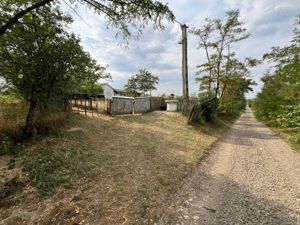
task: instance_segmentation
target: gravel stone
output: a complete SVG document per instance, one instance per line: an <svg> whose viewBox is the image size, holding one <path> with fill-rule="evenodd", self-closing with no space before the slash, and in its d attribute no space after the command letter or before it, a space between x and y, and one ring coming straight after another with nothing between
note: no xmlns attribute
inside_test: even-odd
<svg viewBox="0 0 300 225"><path fill-rule="evenodd" d="M272 133L272 131L256 119L250 109L248 109L236 122L221 141L215 146L210 155L204 160L179 193L176 202L180 203L178 207L183 206L187 209L182 216L183 211L173 210L168 217L168 221L160 224L219 225L245 225L263 225L267 224L274 225L300 225L300 154L292 150L290 146L278 137ZM193 199L193 204L185 204L189 199Z"/></svg>

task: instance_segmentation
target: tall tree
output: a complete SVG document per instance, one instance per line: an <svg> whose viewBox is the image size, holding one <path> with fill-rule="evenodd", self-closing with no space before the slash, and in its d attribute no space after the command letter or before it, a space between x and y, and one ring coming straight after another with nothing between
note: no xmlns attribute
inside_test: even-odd
<svg viewBox="0 0 300 225"><path fill-rule="evenodd" d="M249 35L244 27L244 23L240 21L240 11L227 11L227 18L223 21L219 19L206 19L205 23L202 27L192 29L191 33L195 35L199 38L199 44L198 48L204 50L206 58L206 62L197 66L198 70L196 80L200 82L200 96L203 94L211 97L212 93L215 97L219 99L218 103L219 105L218 110L225 113L238 114L246 105L245 93L252 90L251 85L257 84L250 79L249 78L250 73L249 68L256 66L261 61L247 57L243 61L236 59L236 52L233 50L234 44L249 37Z"/></svg>
<svg viewBox="0 0 300 225"><path fill-rule="evenodd" d="M21 96L28 101L30 106L27 117L25 131L29 135L43 113L60 107L63 102L66 95L73 92L81 82L87 80L94 81L106 75L103 72L105 68L96 64L90 57L88 53L84 52L79 42L81 41L73 34L64 31L64 27L72 21L70 17L63 14L58 8L54 8L50 6L45 6L25 16L22 25L14 26L11 32L1 37L0 54L0 62L1 75L8 83L16 88Z"/></svg>
<svg viewBox="0 0 300 225"><path fill-rule="evenodd" d="M78 3L83 4L92 9L97 13L105 15L108 25L117 28L122 33L125 38L129 37L132 34L131 27L137 28L139 34L143 28L152 20L156 28L163 28L162 23L163 18L169 21L174 21L175 17L166 4L163 4L157 1L147 0L70 0L71 3ZM56 2L56 0L1 0L0 5L1 12L0 19L0 37L12 28L16 24L22 24L25 15L37 9ZM9 4L10 8L6 8Z"/></svg>
<svg viewBox="0 0 300 225"><path fill-rule="evenodd" d="M127 84L125 86L126 94L130 96L137 97L141 95L139 88L139 85L138 80L136 76L137 75L133 75L129 80L128 78Z"/></svg>
<svg viewBox="0 0 300 225"><path fill-rule="evenodd" d="M282 97L287 103L292 104L296 104L300 102L300 14L296 20L295 27L293 31L294 35L290 45L282 48L278 47L273 47L271 52L264 55L262 59L272 61L275 65L275 70L273 74L276 81L280 83L280 93Z"/></svg>
<svg viewBox="0 0 300 225"><path fill-rule="evenodd" d="M233 44L242 40L246 39L249 35L244 27L242 22L239 21L240 12L238 11L231 11L227 12L227 19L223 21L219 19L206 19L206 22L202 28L195 28L190 32L199 37L199 48L204 48L207 62L197 66L198 70L197 75L201 76L197 80L201 82L201 90L205 89L209 92L211 92L213 87L216 96L220 98L223 92L222 87L227 87L221 82L228 80L223 77L229 77L235 69L234 66L241 67L241 64L234 58L235 52L231 50ZM252 63L248 65L254 66L256 60L248 59Z"/></svg>
<svg viewBox="0 0 300 225"><path fill-rule="evenodd" d="M190 32L199 37L200 41L197 49L204 48L207 61L207 63L197 66L200 71L198 71L198 74L203 73L210 73L207 75L205 74L201 79L197 79L198 81L202 81L202 85L201 89L207 89L209 93L210 92L211 92L213 80L213 69L215 68L213 64L213 59L210 54L210 48L212 48L214 44L214 43L211 42L211 36L214 31L215 33L215 21L208 18L205 19L206 23L202 28L197 29L195 28Z"/></svg>
<svg viewBox="0 0 300 225"><path fill-rule="evenodd" d="M159 78L159 77L152 74L146 69L141 69L138 74L135 75L130 78L125 86L126 89L128 93L134 96L137 96L141 94L142 92L144 96L146 96L148 92L149 93L151 97L151 94L152 90L156 90L156 89L155 85L158 84Z"/></svg>
<svg viewBox="0 0 300 225"><path fill-rule="evenodd" d="M264 84L261 93L258 94L254 102L254 108L257 116L263 119L268 120L277 125L288 127L293 127L300 126L300 53L300 14L296 19L293 39L289 45L285 47L273 47L271 52L264 55L263 59L272 61L275 65L274 72L269 71L262 79Z"/></svg>
<svg viewBox="0 0 300 225"><path fill-rule="evenodd" d="M159 78L159 77L154 75L151 73L146 69L141 69L137 75L139 86L140 89L143 93L145 96L148 92L149 93L151 97L151 94L152 90L156 90L156 84L158 84Z"/></svg>

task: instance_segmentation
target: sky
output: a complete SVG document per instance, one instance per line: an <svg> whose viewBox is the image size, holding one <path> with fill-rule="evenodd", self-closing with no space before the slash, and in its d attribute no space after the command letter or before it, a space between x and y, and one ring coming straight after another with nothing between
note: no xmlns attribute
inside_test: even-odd
<svg viewBox="0 0 300 225"><path fill-rule="evenodd" d="M108 65L107 70L112 76L112 80L105 81L100 79L99 83L108 82L115 88L123 88L129 78L136 73L142 68L146 68L152 73L160 77L160 81L154 94L160 95L164 93L169 94L182 95L181 52L181 45L178 44L181 38L181 30L179 24L164 22L165 30L162 31L154 30L150 24L144 31L142 37L137 40L133 38L129 40L127 48L122 38L116 38L116 29L107 28L105 21L105 17L97 14L85 7L80 5L75 7L76 13L68 5L62 0L61 5L64 10L73 16L74 21L70 28L71 31L79 35L82 41L82 45L100 65ZM204 23L205 18L215 18L226 19L226 11L239 9L241 13L241 19L245 24L244 26L251 35L249 38L238 43L233 46L238 58L242 60L246 57L251 57L260 59L264 53L269 52L272 46L284 46L289 44L293 35L292 31L294 26L295 18L300 12L300 0L160 0L161 2L166 3L176 16L176 19L182 23L186 23L189 27L201 27ZM199 83L195 82L196 72L196 66L206 61L203 50L197 49L198 43L197 37L189 34L188 39L188 55L189 83L190 95L198 93ZM259 84L254 87L254 92L247 94L247 98L253 98L260 90L262 86L260 79L262 76L271 65L264 63L251 70L251 78Z"/></svg>

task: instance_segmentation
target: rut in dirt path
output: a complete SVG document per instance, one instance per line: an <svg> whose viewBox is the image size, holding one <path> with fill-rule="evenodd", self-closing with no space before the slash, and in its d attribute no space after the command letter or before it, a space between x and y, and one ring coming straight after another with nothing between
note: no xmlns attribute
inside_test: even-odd
<svg viewBox="0 0 300 225"><path fill-rule="evenodd" d="M295 152L283 141L271 132L271 130L256 120L249 108L234 125L229 131L224 138L214 149L209 157L203 161L200 167L181 191L178 198L178 202L172 211L173 214L168 217L168 221L161 222L161 224L184 224L211 225L248 224L259 225L263 224L280 225L300 225L300 154Z"/></svg>

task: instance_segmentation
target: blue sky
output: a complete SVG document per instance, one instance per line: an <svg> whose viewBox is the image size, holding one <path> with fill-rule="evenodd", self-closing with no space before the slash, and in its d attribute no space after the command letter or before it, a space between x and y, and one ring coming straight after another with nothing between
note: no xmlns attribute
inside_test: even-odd
<svg viewBox="0 0 300 225"><path fill-rule="evenodd" d="M105 22L105 18L80 5L75 8L77 12L83 20L78 16L62 1L62 8L73 16L75 22L69 27L73 32L78 34L82 40L83 47L102 65L108 65L107 72L111 73L113 80L108 82L115 88L123 88L128 78L132 75L138 72L140 68L146 68L155 75L159 76L160 80L157 89L156 94L163 94L161 93L181 95L182 90L181 81L182 77L181 72L181 46L177 44L181 36L181 31L178 24L171 24L165 23L166 30L162 31L155 31L151 25L145 29L142 37L138 40L133 39L129 41L129 47L124 47L124 41L120 38L116 38L116 30L112 29L107 29ZM202 25L206 17L215 18L224 18L226 11L233 9L240 9L241 13L241 20L245 22L245 26L251 34L249 38L241 42L234 46L238 56L241 60L245 57L261 58L263 54L269 51L272 46L281 46L288 45L292 37L292 33L295 16L300 13L300 0L183 0L161 0L161 2L167 3L175 15L177 20L192 27L198 27ZM189 34L188 41L189 73L189 78L190 94L198 92L198 85L195 81L196 65L206 62L202 51L197 49L197 38ZM254 97L261 87L260 76L271 66L265 63L252 70L251 77L258 83L253 93L247 94L247 97Z"/></svg>

